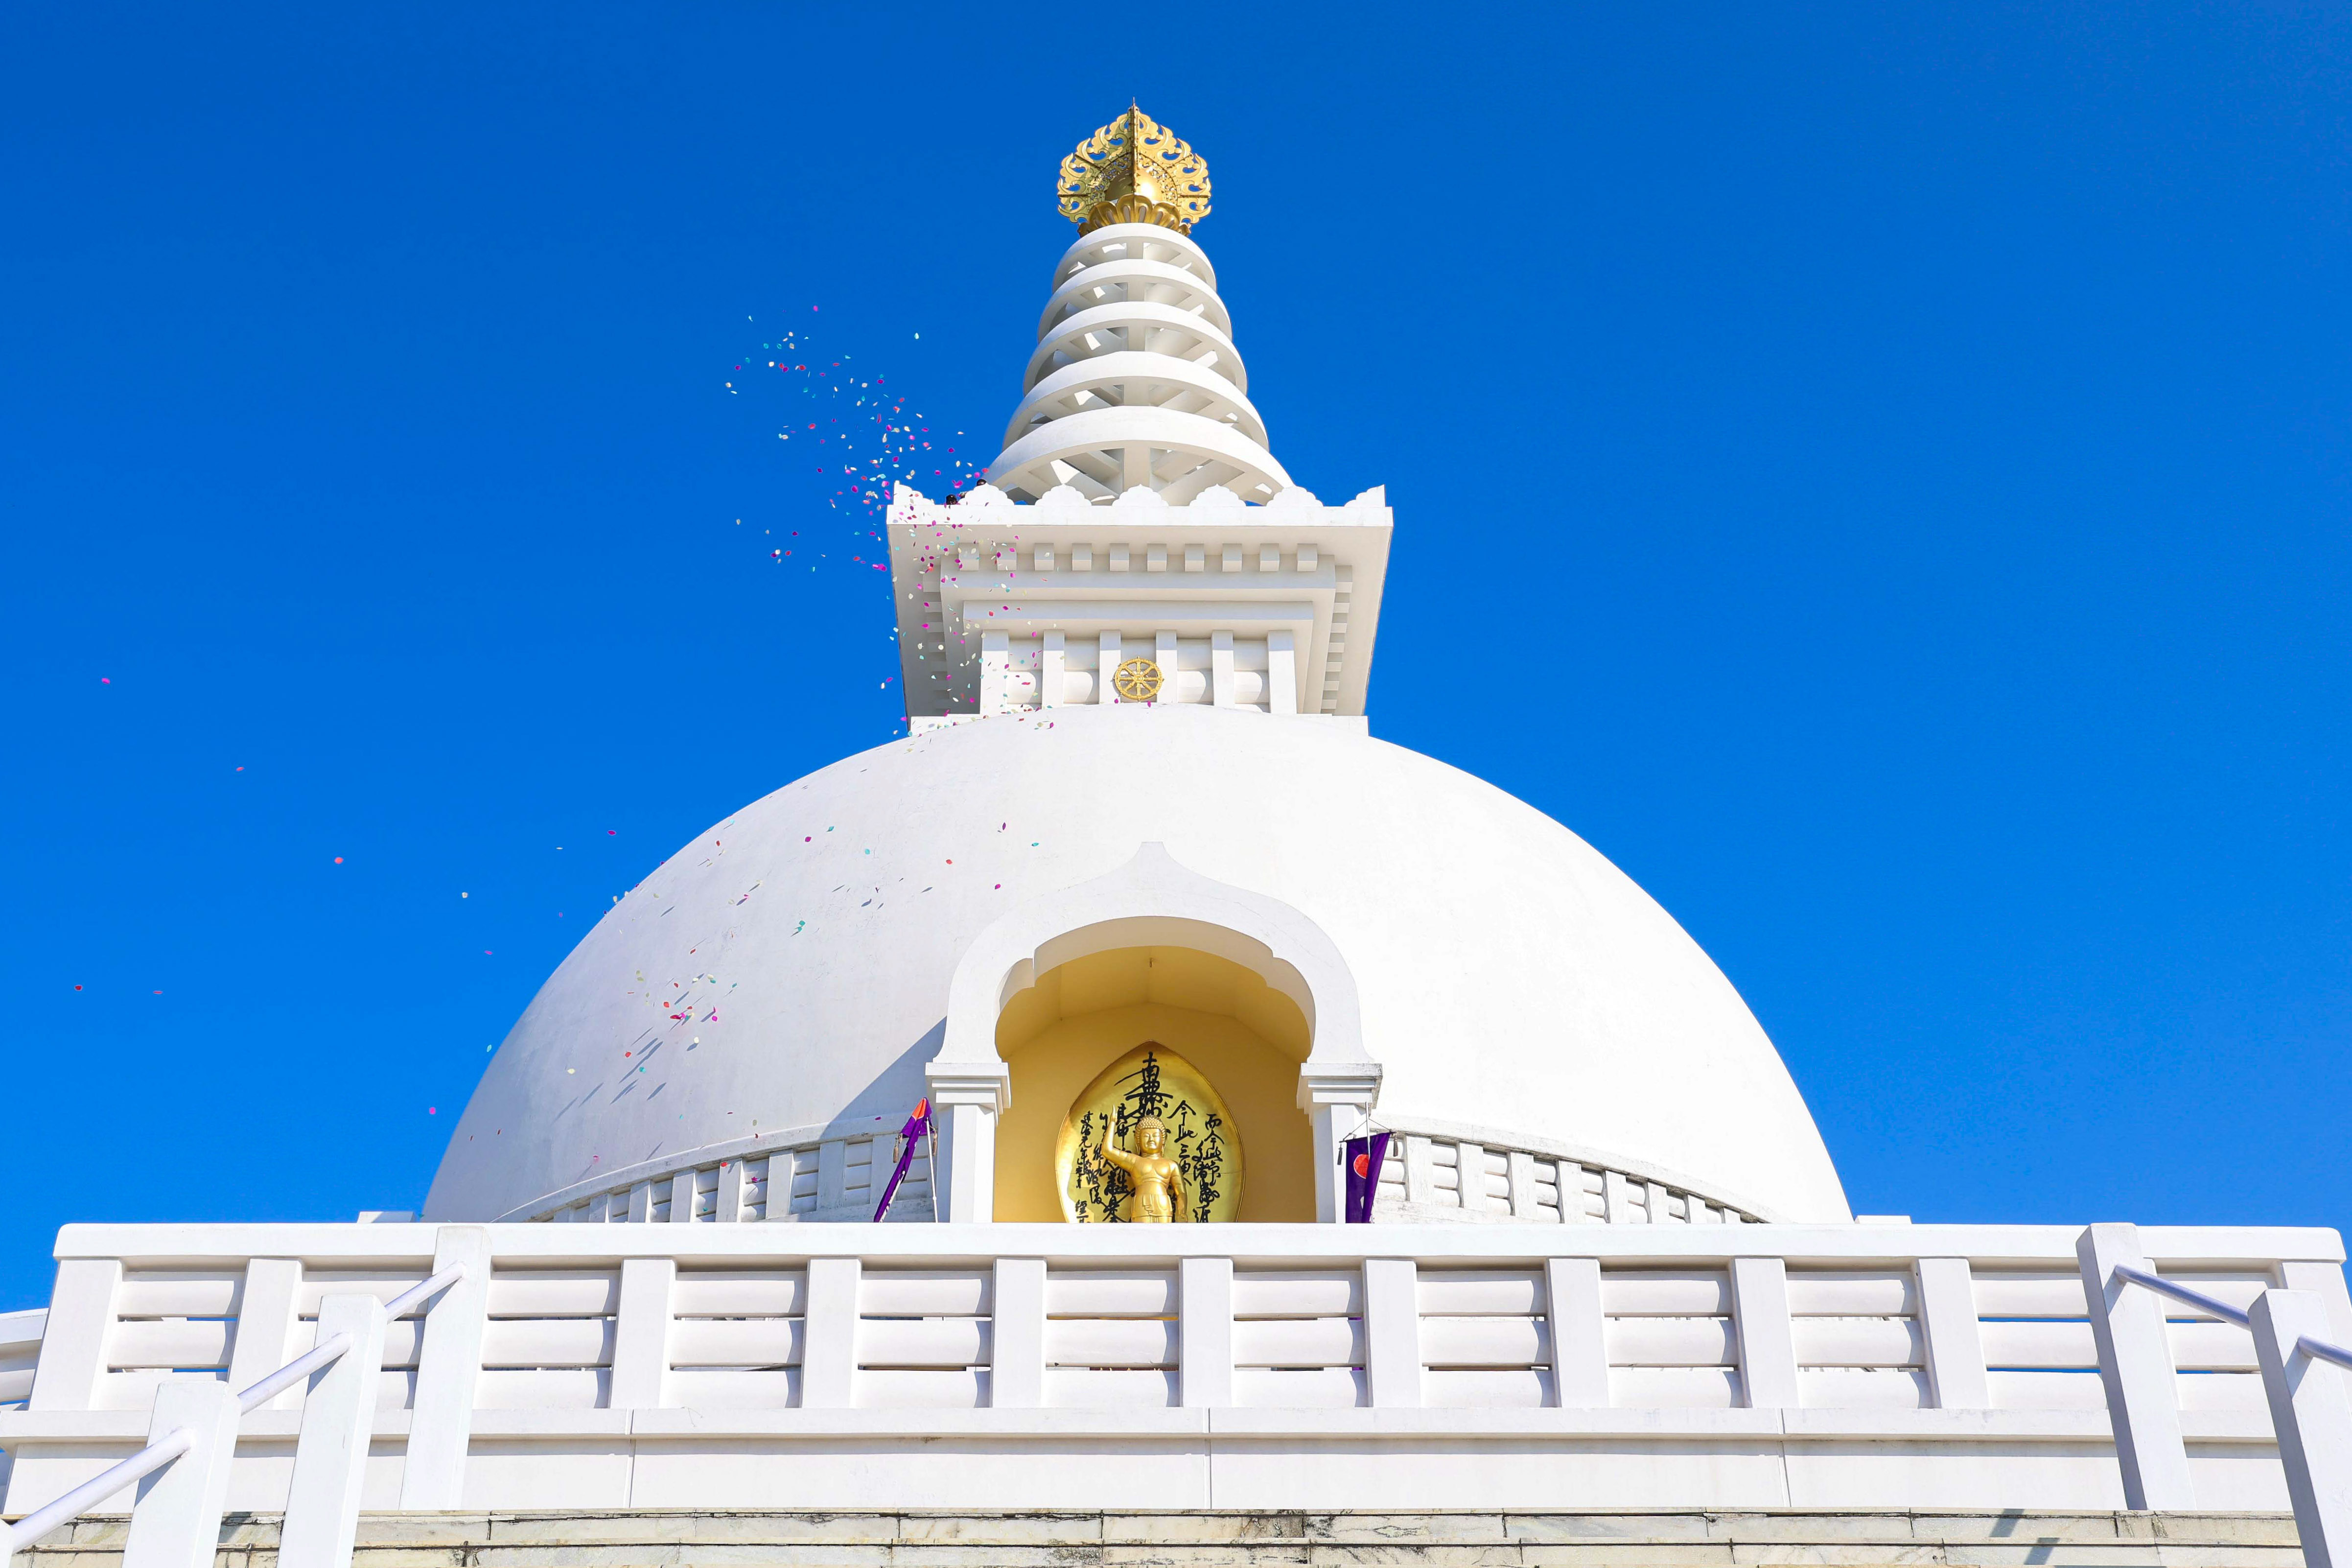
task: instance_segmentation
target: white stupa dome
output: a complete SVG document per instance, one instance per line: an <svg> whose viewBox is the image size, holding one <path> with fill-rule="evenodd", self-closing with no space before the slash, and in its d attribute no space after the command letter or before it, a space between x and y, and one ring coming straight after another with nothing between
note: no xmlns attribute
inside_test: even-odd
<svg viewBox="0 0 2352 1568"><path fill-rule="evenodd" d="M1082 706L942 728L856 754L772 794L695 838L606 915L551 976L496 1056L457 1129L426 1202L431 1219L533 1218L542 1199L782 1129L896 1122L925 1094L959 961L982 931L1024 903L1115 872L1152 841L1190 872L1290 905L1328 934L1358 987L1363 1049L1381 1066L1380 1123L1456 1128L1491 1146L1548 1148L1675 1185L1753 1218L1837 1222L1850 1217L1840 1183L1810 1114L1772 1046L1725 976L1665 911L1588 844L1527 805L1454 767L1368 736L1347 720L1284 720L1205 705Z"/></svg>

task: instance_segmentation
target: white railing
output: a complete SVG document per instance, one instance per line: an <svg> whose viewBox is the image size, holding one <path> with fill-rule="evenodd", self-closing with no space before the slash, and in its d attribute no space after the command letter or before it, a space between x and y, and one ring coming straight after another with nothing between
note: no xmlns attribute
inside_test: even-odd
<svg viewBox="0 0 2352 1568"><path fill-rule="evenodd" d="M2251 1334L2306 1568L2352 1568L2352 1399L2335 1368L2352 1369L2352 1351L2317 1336L2344 1330L2326 1291L2268 1287L2242 1307L2153 1271L2131 1225L2098 1225L2083 1231L2077 1250L2087 1296L2106 1307L2094 1317L2102 1381L2108 1402L2127 1507L2137 1509L2187 1509L2196 1507L2194 1482L2174 1391L2173 1325L2157 1303L2123 1287L2134 1285L2191 1309L2205 1321L2219 1320Z"/></svg>
<svg viewBox="0 0 2352 1568"><path fill-rule="evenodd" d="M1383 1224L1512 1222L1547 1224L1754 1224L1761 1216L1725 1198L1699 1191L1683 1178L1632 1161L1498 1130L1414 1122L1389 1122L1392 1138L1375 1194L1373 1221Z"/></svg>
<svg viewBox="0 0 2352 1568"><path fill-rule="evenodd" d="M2086 1264L2076 1227L1718 1225L734 1226L68 1226L28 1409L0 1412L17 1540L102 1472L187 1428L196 1435L132 1508L133 1538L205 1529L223 1508L289 1513L286 1568L342 1568L356 1509L1192 1508L2116 1508L2137 1496L2157 1507L2284 1511L2301 1465L2320 1493L2352 1473L2306 1405L2326 1388L2301 1376L2292 1423L2264 1397L2263 1314L2303 1310L2287 1347L2345 1342L2352 1315L2332 1230L2095 1227L2107 1249ZM263 1392L261 1375L299 1356L352 1341L305 1394ZM467 1269L421 1323L386 1322L383 1309L460 1263ZM2247 1317L2245 1324L2195 1305L2173 1322L2117 1263ZM261 1400L236 1428L236 1386ZM2274 1429L2303 1454L2281 1467Z"/></svg>
<svg viewBox="0 0 2352 1568"><path fill-rule="evenodd" d="M540 1198L500 1216L501 1220L564 1223L762 1223L869 1222L898 1155L896 1136L903 1119L878 1118L853 1124L793 1129L739 1139L605 1173ZM919 1150L890 1207L891 1221L932 1220L928 1150Z"/></svg>
<svg viewBox="0 0 2352 1568"><path fill-rule="evenodd" d="M132 1568L149 1563L209 1563L218 1537L239 1419L324 1371L341 1370L341 1387L322 1384L310 1391L294 1466L280 1552L285 1562L350 1563L360 1502L357 1475L367 1455L385 1325L416 1310L466 1277L467 1267L456 1263L386 1302L369 1293L329 1294L321 1302L316 1346L230 1398L225 1383L185 1383L157 1388L152 1426L159 1432L145 1447L0 1531L0 1568L44 1535L162 1470L170 1472L135 1504L123 1561Z"/></svg>
<svg viewBox="0 0 2352 1568"><path fill-rule="evenodd" d="M1763 1216L1719 1194L1706 1193L1672 1173L1644 1168L1635 1162L1495 1129L1407 1122L1388 1124L1394 1136L1375 1199L1375 1223L1757 1224ZM782 1131L676 1154L604 1173L519 1206L501 1220L564 1223L861 1223L869 1221L897 1153L898 1120L876 1119L865 1122ZM928 1150L919 1150L889 1212L893 1222L933 1220Z"/></svg>

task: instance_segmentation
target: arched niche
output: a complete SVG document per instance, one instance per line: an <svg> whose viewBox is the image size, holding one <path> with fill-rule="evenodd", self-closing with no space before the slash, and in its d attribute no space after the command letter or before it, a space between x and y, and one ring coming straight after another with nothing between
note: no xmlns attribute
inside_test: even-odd
<svg viewBox="0 0 2352 1568"><path fill-rule="evenodd" d="M1011 1068L1009 1104L998 1118L993 1217L1000 1221L1060 1221L1062 1213L1052 1165L1055 1142L1071 1100L1110 1063L1149 1040L1191 1061L1214 1086L1232 1114L1246 1162L1238 1218L1244 1222L1312 1221L1316 1216L1311 1122L1297 1102L1297 1075L1311 1051L1311 1027L1297 1002L1254 970L1217 953L1189 946L1149 945L1097 951L1051 968L1012 995L997 1019L996 1049Z"/></svg>
<svg viewBox="0 0 2352 1568"><path fill-rule="evenodd" d="M998 1219L995 1197L998 1127L1014 1101L1014 1069L999 1047L1001 1027L1009 1015L1016 1035L1029 1018L1063 1017L1065 982L1117 975L1122 960L1086 968L1085 961L1133 951L1181 952L1196 1000L1218 989L1296 1049L1303 1029L1305 1051L1291 1056L1293 1103L1307 1122L1314 1219L1335 1222L1339 1215L1339 1141L1377 1100L1381 1069L1364 1052L1356 985L1335 942L1304 913L1280 900L1200 876L1174 861L1158 843L1146 843L1127 865L1099 879L1026 901L983 930L957 962L940 1050L925 1070L940 1131L945 1216L950 1223ZM1297 1022L1277 1025L1261 989L1290 1004ZM1053 1000L1029 1000L1042 976L1055 976ZM1194 1008L1203 1018L1243 1015ZM1055 1125L1068 1100L1049 1107ZM1255 983L1243 986L1236 968Z"/></svg>

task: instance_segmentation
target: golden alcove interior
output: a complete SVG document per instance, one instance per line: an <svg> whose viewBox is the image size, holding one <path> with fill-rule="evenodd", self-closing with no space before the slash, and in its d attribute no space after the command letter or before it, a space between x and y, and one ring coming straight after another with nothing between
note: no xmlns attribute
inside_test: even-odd
<svg viewBox="0 0 2352 1568"><path fill-rule="evenodd" d="M994 1218L1000 1221L1060 1222L1063 1216L1054 1181L1055 1143L1070 1101L1110 1063L1146 1040L1155 1040L1192 1061L1228 1102L1246 1159L1248 1174L1237 1218L1244 1223L1315 1220L1310 1127L1296 1102L1298 1068L1311 1050L1310 1029L1297 1005L1241 963L1192 949L1155 946L1111 950L1071 961L1046 973L1009 1002L997 1021L996 1046L1012 1072L1012 1102L997 1131Z"/></svg>

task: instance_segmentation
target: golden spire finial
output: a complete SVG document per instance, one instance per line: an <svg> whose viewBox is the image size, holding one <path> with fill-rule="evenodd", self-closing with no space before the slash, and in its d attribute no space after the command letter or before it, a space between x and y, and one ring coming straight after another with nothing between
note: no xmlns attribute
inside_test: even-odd
<svg viewBox="0 0 2352 1568"><path fill-rule="evenodd" d="M1059 209L1086 233L1113 223L1150 222L1185 233L1210 211L1211 186L1205 162L1180 139L1145 115L1131 100L1130 109L1082 143L1061 163Z"/></svg>

